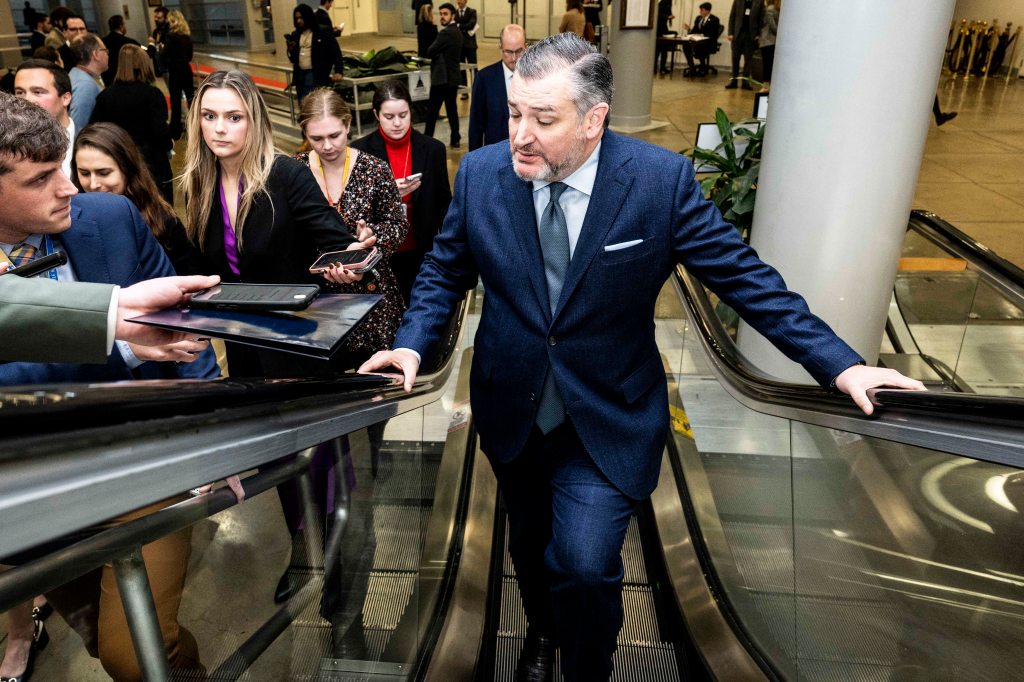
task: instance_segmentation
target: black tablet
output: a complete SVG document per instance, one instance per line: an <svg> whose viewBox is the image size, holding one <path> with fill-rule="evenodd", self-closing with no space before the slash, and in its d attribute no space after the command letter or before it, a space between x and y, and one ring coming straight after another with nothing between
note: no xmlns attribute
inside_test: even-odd
<svg viewBox="0 0 1024 682"><path fill-rule="evenodd" d="M319 295L320 287L314 284L303 285L223 283L192 295L188 307L202 309L231 309L256 311L261 310L271 311L278 310L304 310Z"/></svg>

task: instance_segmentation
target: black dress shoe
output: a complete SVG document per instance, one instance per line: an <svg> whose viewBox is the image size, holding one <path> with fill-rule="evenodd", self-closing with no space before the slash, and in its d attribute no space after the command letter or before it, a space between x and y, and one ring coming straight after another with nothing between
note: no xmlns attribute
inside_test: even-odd
<svg viewBox="0 0 1024 682"><path fill-rule="evenodd" d="M554 640L549 636L538 634L528 630L527 635L517 667L515 678L516 682L552 682L555 656L555 649Z"/></svg>
<svg viewBox="0 0 1024 682"><path fill-rule="evenodd" d="M730 80L730 81L725 87L725 89L735 89L739 86L735 80Z"/></svg>
<svg viewBox="0 0 1024 682"><path fill-rule="evenodd" d="M953 119L957 117L958 112L949 112L947 113L942 113L938 114L935 118L937 126L940 126Z"/></svg>
<svg viewBox="0 0 1024 682"><path fill-rule="evenodd" d="M292 594L292 588L288 570L286 569L279 580L275 589L274 596L274 604L282 604L288 600Z"/></svg>

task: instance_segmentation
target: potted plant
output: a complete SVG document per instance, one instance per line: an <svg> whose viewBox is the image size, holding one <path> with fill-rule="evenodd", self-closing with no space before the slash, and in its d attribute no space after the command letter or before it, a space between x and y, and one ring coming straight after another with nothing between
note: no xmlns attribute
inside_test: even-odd
<svg viewBox="0 0 1024 682"><path fill-rule="evenodd" d="M716 169L700 180L704 195L715 203L726 220L736 226L745 241L749 240L756 194L764 130L764 124L756 119L733 124L721 108L716 108L715 120L722 142L713 150L694 147L681 152L694 160L696 166Z"/></svg>

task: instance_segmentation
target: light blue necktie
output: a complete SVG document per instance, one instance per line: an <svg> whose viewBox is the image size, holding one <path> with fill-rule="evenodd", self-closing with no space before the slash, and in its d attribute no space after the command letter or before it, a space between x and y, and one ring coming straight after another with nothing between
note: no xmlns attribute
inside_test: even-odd
<svg viewBox="0 0 1024 682"><path fill-rule="evenodd" d="M543 258L551 312L554 313L564 282L570 258L569 240L565 215L557 200L568 187L564 183L554 182L549 185L550 193L549 202L542 215L539 228L539 235ZM536 423L542 433L547 434L562 423L565 418L564 404L555 382L554 375L549 366L542 392Z"/></svg>

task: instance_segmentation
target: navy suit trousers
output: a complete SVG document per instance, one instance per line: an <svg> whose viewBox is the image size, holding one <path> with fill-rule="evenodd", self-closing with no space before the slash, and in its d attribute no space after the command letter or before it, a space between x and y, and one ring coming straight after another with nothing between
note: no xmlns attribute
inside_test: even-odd
<svg viewBox="0 0 1024 682"><path fill-rule="evenodd" d="M554 636L560 650L563 678L570 682L607 680L611 672L611 660L623 620L622 585L624 574L621 552L629 522L638 503L620 491L602 474L584 448L570 420L545 436L535 427L521 455L506 464L493 463L508 514L509 526L509 546L529 625Z"/></svg>

